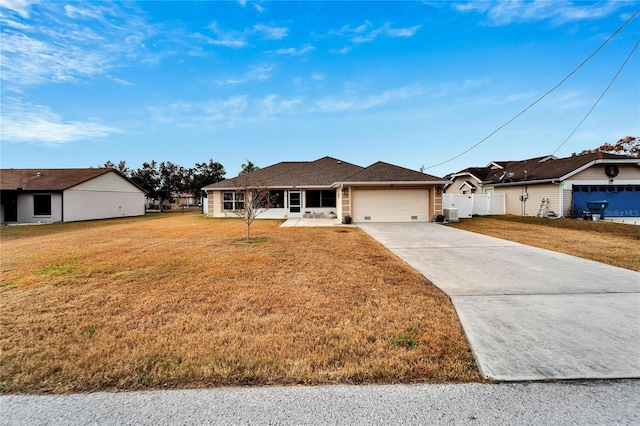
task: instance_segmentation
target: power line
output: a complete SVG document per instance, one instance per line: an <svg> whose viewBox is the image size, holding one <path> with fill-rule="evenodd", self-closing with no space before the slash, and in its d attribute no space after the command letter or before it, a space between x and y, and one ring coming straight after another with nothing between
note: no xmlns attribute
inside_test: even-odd
<svg viewBox="0 0 640 426"><path fill-rule="evenodd" d="M448 163L464 155L483 143L523 114L559 87L588 62L630 22L634 19L637 14L640 13L640 9L638 9L616 30L592 53L579 65L558 83L553 87L532 103L506 122L497 128L488 135L461 153L445 161L427 167L424 169L428 169Z"/></svg>
<svg viewBox="0 0 640 426"><path fill-rule="evenodd" d="M609 89L613 84L637 48L640 43L639 39L627 57L624 62L600 96L591 108L571 133L558 147L551 155L555 155L555 154L575 133L578 129L584 122L591 113L593 111Z"/></svg>

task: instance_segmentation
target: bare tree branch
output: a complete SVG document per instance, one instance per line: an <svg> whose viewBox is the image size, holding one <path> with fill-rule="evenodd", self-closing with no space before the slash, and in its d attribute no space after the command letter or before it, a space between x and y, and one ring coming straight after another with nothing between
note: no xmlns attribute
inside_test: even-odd
<svg viewBox="0 0 640 426"><path fill-rule="evenodd" d="M270 189L270 184L266 181L253 178L249 175L241 175L233 181L236 188L235 192L236 196L236 206L240 205L243 207L235 209L234 214L242 219L247 225L247 242L250 242L250 231L251 225L258 215L270 208L273 207L277 194L271 194Z"/></svg>

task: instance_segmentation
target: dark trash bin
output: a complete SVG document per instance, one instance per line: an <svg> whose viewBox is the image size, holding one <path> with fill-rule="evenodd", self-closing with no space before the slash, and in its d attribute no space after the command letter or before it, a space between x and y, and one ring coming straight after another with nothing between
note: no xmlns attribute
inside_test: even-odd
<svg viewBox="0 0 640 426"><path fill-rule="evenodd" d="M587 201L586 204L592 216L598 215L597 219L604 218L604 214L606 209L608 205L608 201ZM598 220L596 219L594 218L594 220Z"/></svg>

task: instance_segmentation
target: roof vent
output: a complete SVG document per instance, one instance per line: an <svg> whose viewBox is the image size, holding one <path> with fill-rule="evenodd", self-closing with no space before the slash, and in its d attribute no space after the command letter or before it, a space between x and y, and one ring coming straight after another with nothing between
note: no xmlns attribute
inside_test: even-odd
<svg viewBox="0 0 640 426"><path fill-rule="evenodd" d="M40 177L44 174L40 171L38 171L36 174L36 176Z"/></svg>
<svg viewBox="0 0 640 426"><path fill-rule="evenodd" d="M502 181L512 181L512 179L515 174L515 172L504 172L502 176L501 176L499 180Z"/></svg>

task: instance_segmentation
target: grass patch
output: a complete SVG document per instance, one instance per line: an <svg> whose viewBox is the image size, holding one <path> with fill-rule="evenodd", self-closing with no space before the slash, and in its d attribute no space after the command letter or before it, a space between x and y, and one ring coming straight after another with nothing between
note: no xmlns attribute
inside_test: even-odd
<svg viewBox="0 0 640 426"><path fill-rule="evenodd" d="M504 216L477 217L446 225L453 227L499 238L580 257L640 272L640 226L601 221L597 222L566 218L552 219L508 215Z"/></svg>
<svg viewBox="0 0 640 426"><path fill-rule="evenodd" d="M249 240L248 242L246 238L239 240L235 240L235 244L248 246L260 244L267 242L267 238L263 237L254 237Z"/></svg>
<svg viewBox="0 0 640 426"><path fill-rule="evenodd" d="M136 218L82 223L15 227L1 237L1 274L4 284L0 309L0 393L53 393L170 388L198 388L215 386L353 383L477 382L480 378L455 311L449 299L422 276L355 227L342 233L333 228L280 228L281 221L258 220L251 227L256 242L250 249L237 242L246 235L246 225L240 220L211 220L196 214L155 215L153 220Z"/></svg>
<svg viewBox="0 0 640 426"><path fill-rule="evenodd" d="M76 267L75 265L55 265L38 270L34 271L34 274L39 275L47 275L56 277L70 274L75 271Z"/></svg>
<svg viewBox="0 0 640 426"><path fill-rule="evenodd" d="M88 337L93 335L98 330L95 328L91 327L87 329L82 331L81 334L83 336Z"/></svg>
<svg viewBox="0 0 640 426"><path fill-rule="evenodd" d="M396 347L401 347L409 350L417 348L419 344L418 339L418 330L412 327L406 330L405 332L397 334L390 342L390 345Z"/></svg>

